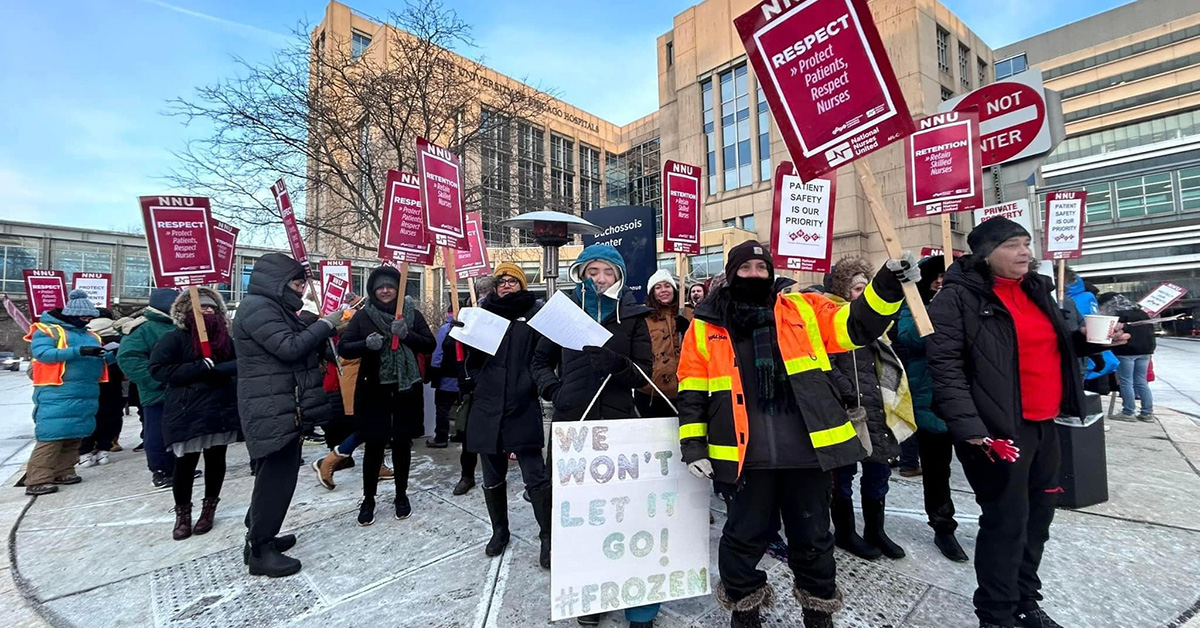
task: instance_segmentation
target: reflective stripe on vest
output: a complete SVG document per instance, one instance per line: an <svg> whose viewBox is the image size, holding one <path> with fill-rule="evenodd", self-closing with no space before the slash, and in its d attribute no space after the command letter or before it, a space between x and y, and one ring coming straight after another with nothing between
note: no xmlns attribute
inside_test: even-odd
<svg viewBox="0 0 1200 628"><path fill-rule="evenodd" d="M814 311L801 294L789 294L780 299L776 308L777 330L784 332L777 334L780 351L788 376L816 369L828 371L832 368L825 350L818 321ZM805 350L796 331L797 323L801 323L806 333L809 347ZM785 300L795 307L794 311L782 304ZM799 314L800 321L794 321L795 312Z"/></svg>
<svg viewBox="0 0 1200 628"><path fill-rule="evenodd" d="M836 445L857 437L856 432L851 422L849 421L840 426L811 433L810 438L815 448L821 448Z"/></svg>
<svg viewBox="0 0 1200 628"><path fill-rule="evenodd" d="M679 430L680 438L681 439L701 437L706 437L708 432L708 427L706 423L691 423L681 425Z"/></svg>
<svg viewBox="0 0 1200 628"><path fill-rule="evenodd" d="M862 295L868 304L874 311L883 316L890 316L899 311L903 301L891 302L885 300L876 293L873 282L868 284Z"/></svg>
<svg viewBox="0 0 1200 628"><path fill-rule="evenodd" d="M695 328L694 338L697 350L703 358L707 361L710 356L707 345L707 322L695 318L692 323Z"/></svg>
<svg viewBox="0 0 1200 628"><path fill-rule="evenodd" d="M63 384L66 367L66 362L47 363L33 359L31 363L32 380L35 387L46 386L59 386ZM39 322L34 324L30 331L25 337L25 341L31 341L35 331L40 331L55 341L55 348L60 350L68 348L66 331L60 325L50 325ZM107 369L107 364L103 364L99 383L105 383L109 381ZM87 333L94 337L98 343L102 342L98 335L88 329Z"/></svg>
<svg viewBox="0 0 1200 628"><path fill-rule="evenodd" d="M709 458L737 463L738 467L738 475L740 478L740 474L742 467L742 457L737 446L714 445L710 443L708 447Z"/></svg>

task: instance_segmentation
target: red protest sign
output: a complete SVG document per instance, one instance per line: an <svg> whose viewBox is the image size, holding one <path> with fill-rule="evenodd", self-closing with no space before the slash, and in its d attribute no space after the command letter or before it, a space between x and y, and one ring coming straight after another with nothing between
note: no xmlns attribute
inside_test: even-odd
<svg viewBox="0 0 1200 628"><path fill-rule="evenodd" d="M1052 144L1041 70L1033 69L979 88L965 95L945 101L939 107L939 112L977 109L980 118L982 168L1032 157L1050 151Z"/></svg>
<svg viewBox="0 0 1200 628"><path fill-rule="evenodd" d="M428 265L433 263L433 246L425 226L425 220L421 202L421 189L418 175L389 170L387 174L386 187L387 198L380 233L379 256L382 260L415 263Z"/></svg>
<svg viewBox="0 0 1200 628"><path fill-rule="evenodd" d="M298 227L290 197L282 177L270 189L275 198L282 219L289 246L294 259L303 266L306 277L311 279L313 273L307 257L306 247Z"/></svg>
<svg viewBox="0 0 1200 628"><path fill-rule="evenodd" d="M352 282L352 263L348 260L322 260L318 262L321 285L323 291L327 289L328 283L333 277L340 277L346 284L348 288Z"/></svg>
<svg viewBox="0 0 1200 628"><path fill-rule="evenodd" d="M436 245L459 249L468 247L466 239L466 221L463 208L460 160L455 154L422 138L417 138L417 158L421 183L421 198L425 213L425 226L432 235Z"/></svg>
<svg viewBox="0 0 1200 628"><path fill-rule="evenodd" d="M213 242L220 282L228 285L232 283L233 268L235 259L236 243L239 229L219 220L214 220L212 226Z"/></svg>
<svg viewBox="0 0 1200 628"><path fill-rule="evenodd" d="M905 139L908 208L907 215L912 219L947 213L972 210L983 207L982 171L980 164L979 129L978 115L974 110L934 115L918 121L919 129Z"/></svg>
<svg viewBox="0 0 1200 628"><path fill-rule="evenodd" d="M809 180L879 149L912 133L914 125L865 0L812 0L794 3L790 0L765 0L735 20L735 25L785 143L802 179Z"/></svg>
<svg viewBox="0 0 1200 628"><path fill-rule="evenodd" d="M924 259L928 257L944 257L944 249L939 247L923 247L921 250L920 259ZM965 254L961 251L955 250L953 253L953 257L957 258Z"/></svg>
<svg viewBox="0 0 1200 628"><path fill-rule="evenodd" d="M1047 193L1045 212L1045 227L1044 231L1046 240L1043 259L1054 260L1078 258L1082 256L1082 232L1086 195L1086 191L1065 191Z"/></svg>
<svg viewBox="0 0 1200 628"><path fill-rule="evenodd" d="M482 230L481 217L479 212L473 212L466 215L466 238L469 245L468 249L455 251L455 268L458 279L462 279L490 275L492 271Z"/></svg>
<svg viewBox="0 0 1200 628"><path fill-rule="evenodd" d="M664 164L663 181L663 251L669 253L678 253L692 255L700 255L701 168L669 160Z"/></svg>
<svg viewBox="0 0 1200 628"><path fill-rule="evenodd" d="M1165 282L1147 295L1138 301L1137 305L1152 317L1157 316L1181 298L1189 291L1185 288L1171 282Z"/></svg>
<svg viewBox="0 0 1200 628"><path fill-rule="evenodd" d="M107 308L111 300L111 273L96 273L80 272L74 274L72 280L72 290L81 289L88 293L89 300L98 308Z"/></svg>
<svg viewBox="0 0 1200 628"><path fill-rule="evenodd" d="M334 274L329 276L324 283L324 291L322 301L322 315L328 314L338 309L343 303L349 288L349 283L342 276Z"/></svg>
<svg viewBox="0 0 1200 628"><path fill-rule="evenodd" d="M776 264L789 270L820 272L826 272L830 269L833 235L833 211L836 199L836 176L823 176L806 182L801 180L793 164L785 161L776 168L772 212L771 249Z"/></svg>
<svg viewBox="0 0 1200 628"><path fill-rule="evenodd" d="M25 269L22 272L31 317L36 321L44 313L54 309L64 307L66 302L65 285L65 276L62 270L47 270Z"/></svg>
<svg viewBox="0 0 1200 628"><path fill-rule="evenodd" d="M139 197L155 285L161 288L170 288L218 282L220 278L214 251L212 221L209 198L200 197L175 196L145 196Z"/></svg>

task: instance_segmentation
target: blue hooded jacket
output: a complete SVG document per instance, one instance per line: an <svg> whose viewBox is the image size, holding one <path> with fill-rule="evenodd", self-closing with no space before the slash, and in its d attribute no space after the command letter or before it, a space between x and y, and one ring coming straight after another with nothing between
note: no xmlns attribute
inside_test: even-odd
<svg viewBox="0 0 1200 628"><path fill-rule="evenodd" d="M445 317L445 323L437 330L435 340L436 346L432 355L430 364L435 369L442 370L445 359L444 345L452 326L453 314L447 313ZM458 377L452 374L439 376L433 386L438 390L455 393L459 392Z"/></svg>
<svg viewBox="0 0 1200 628"><path fill-rule="evenodd" d="M1089 380L1115 373L1119 366L1119 361L1112 351L1104 351L1103 353L1083 358L1083 375L1085 380ZM1071 298L1081 316L1099 313L1098 301L1095 295L1087 290L1082 277L1077 277L1075 281L1065 286L1065 295Z"/></svg>
<svg viewBox="0 0 1200 628"><path fill-rule="evenodd" d="M627 292L626 282L627 272L623 258L613 246L605 244L593 244L583 250L569 269L570 278L577 283L573 293L574 299L586 313L598 322L602 322L615 312L622 296ZM584 270L589 263L598 260L606 262L617 268L618 273L617 282L602 295L597 292L594 282L584 276Z"/></svg>
<svg viewBox="0 0 1200 628"><path fill-rule="evenodd" d="M36 386L33 391L35 434L36 441L57 441L85 438L95 431L95 415L99 409L100 381L106 360L110 361L115 352L107 352L105 357L90 357L79 355L82 346L100 346L101 342L84 328L75 326L48 313L41 316L40 323L59 326L66 335L66 349L56 349L56 340L35 329L30 335L31 353L34 360L48 364L65 363L62 385Z"/></svg>

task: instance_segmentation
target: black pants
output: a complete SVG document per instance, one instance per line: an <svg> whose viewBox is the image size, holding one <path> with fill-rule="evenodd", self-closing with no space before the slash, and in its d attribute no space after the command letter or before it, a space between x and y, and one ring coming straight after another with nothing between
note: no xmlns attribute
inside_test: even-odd
<svg viewBox="0 0 1200 628"><path fill-rule="evenodd" d="M463 443L460 455L460 465L463 478L474 478L475 473L479 457L479 455L468 451ZM544 460L543 467L545 467Z"/></svg>
<svg viewBox="0 0 1200 628"><path fill-rule="evenodd" d="M435 407L435 429L434 440L441 443L447 442L449 437L449 430L450 418L453 407L459 402L459 393L455 391L444 391L439 389L435 391L434 397Z"/></svg>
<svg viewBox="0 0 1200 628"><path fill-rule="evenodd" d="M97 450L102 451L111 451L114 440L119 436L123 423L122 408L105 408L96 414L96 426L94 432L82 440L79 449L79 455L85 455Z"/></svg>
<svg viewBox="0 0 1200 628"><path fill-rule="evenodd" d="M540 450L528 450L516 453L524 484L527 489L538 489L549 485L550 481L547 475L547 470L544 459ZM508 469L509 460L507 454L482 454L484 487L490 488L495 487L505 481Z"/></svg>
<svg viewBox="0 0 1200 628"><path fill-rule="evenodd" d="M656 392L649 395L639 392L635 392L634 396L635 404L640 417L647 418L672 417L677 416L678 413Z"/></svg>
<svg viewBox="0 0 1200 628"><path fill-rule="evenodd" d="M335 447L340 444L354 432L353 418L345 415L340 391L326 392L326 396L331 412L331 420L323 426L326 447L331 451Z"/></svg>
<svg viewBox="0 0 1200 628"><path fill-rule="evenodd" d="M249 523L249 538L255 545L268 542L275 538L281 529L296 487L298 474L298 463L302 444L299 436L281 449L261 458L254 460L252 464L257 470L247 518Z"/></svg>
<svg viewBox="0 0 1200 628"><path fill-rule="evenodd" d="M406 495L411 463L412 436L413 430L409 425L414 421L421 421L423 417L423 390L419 384L406 391L388 390L381 399L374 400L378 405L372 410L371 421L379 422L363 433L366 438L363 464L363 497L375 499L380 468L384 461L384 450L390 441L397 497ZM366 410L357 408L355 412Z"/></svg>
<svg viewBox="0 0 1200 628"><path fill-rule="evenodd" d="M953 533L956 529L955 510L950 487L951 465L953 453L952 439L949 433L935 433L921 430L917 435L923 475L922 476L925 509L929 524L938 533Z"/></svg>
<svg viewBox="0 0 1200 628"><path fill-rule="evenodd" d="M728 516L720 542L718 563L721 580L730 598L736 601L756 591L767 583L767 574L757 567L773 537L774 522L781 518L789 548L789 566L793 572L797 587L818 598L831 599L836 593L834 549L834 539L830 531L829 507L832 483L830 473L816 469L746 469L738 486L722 485L722 492L727 504Z"/></svg>
<svg viewBox="0 0 1200 628"><path fill-rule="evenodd" d="M1042 597L1037 573L1061 488L1059 484L1060 448L1054 421L1021 421L1015 443L1020 449L1020 458L1014 463L990 460L981 447L965 443L956 445L958 455L981 508L980 527L976 543L975 564L978 586L974 596L976 614L982 621L1004 626L1014 626L1014 612L1036 608Z"/></svg>
<svg viewBox="0 0 1200 628"><path fill-rule="evenodd" d="M189 453L176 459L173 488L173 494L176 505L182 505L191 503L194 480L194 473L203 454L204 466L205 499L215 499L219 498L226 472L226 445L220 445L203 450L203 452Z"/></svg>

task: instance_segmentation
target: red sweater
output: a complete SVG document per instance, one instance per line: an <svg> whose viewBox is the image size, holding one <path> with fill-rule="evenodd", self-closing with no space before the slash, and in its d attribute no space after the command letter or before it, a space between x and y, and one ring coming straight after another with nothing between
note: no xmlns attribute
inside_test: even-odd
<svg viewBox="0 0 1200 628"><path fill-rule="evenodd" d="M1021 280L995 278L994 291L1010 313L1014 321L1018 351L1023 413L1025 419L1035 421L1049 420L1059 416L1063 392L1061 358L1057 336L1050 319L1030 298L1021 287Z"/></svg>

